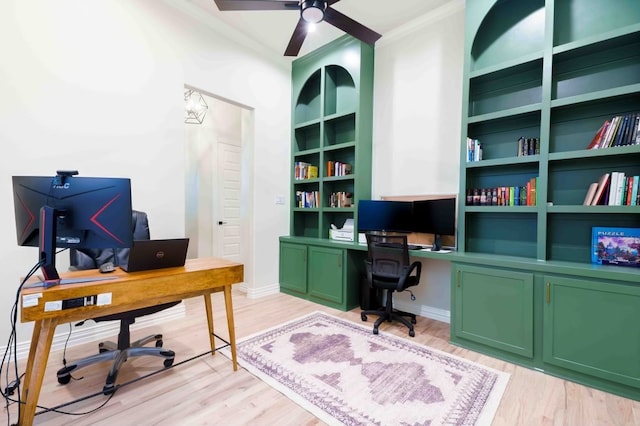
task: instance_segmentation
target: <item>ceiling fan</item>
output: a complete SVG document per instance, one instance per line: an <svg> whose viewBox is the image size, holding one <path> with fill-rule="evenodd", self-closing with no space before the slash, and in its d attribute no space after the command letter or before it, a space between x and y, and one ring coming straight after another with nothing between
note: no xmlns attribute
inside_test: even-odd
<svg viewBox="0 0 640 426"><path fill-rule="evenodd" d="M253 0L214 0L220 11L278 10L296 10L301 14L284 54L286 56L297 56L307 33L305 26L310 23L317 23L324 21L336 27L358 39L372 46L381 36L381 35L350 18L330 6L341 0L338 0Z"/></svg>

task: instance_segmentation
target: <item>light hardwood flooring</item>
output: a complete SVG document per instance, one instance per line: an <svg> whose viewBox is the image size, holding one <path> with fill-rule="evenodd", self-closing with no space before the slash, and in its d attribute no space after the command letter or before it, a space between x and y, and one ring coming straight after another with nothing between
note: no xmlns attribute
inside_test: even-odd
<svg viewBox="0 0 640 426"><path fill-rule="evenodd" d="M109 424L132 425L319 425L324 424L284 396L241 368L234 373L230 360L221 354L205 356L121 388L109 399L102 395L62 408L67 411L77 413L96 410L89 414L74 416L52 412L36 415L36 425L104 425ZM449 344L449 324L419 317L414 341L512 374L492 425L640 425L640 403L553 377L486 356ZM310 312L321 310L352 321L361 322L358 309L342 312L283 294L251 300L235 289L233 299L237 339ZM207 329L202 298L186 300L186 319L146 329L133 329L132 339L156 332L163 332L165 346L176 352L176 363L206 351L208 347ZM108 367L105 363L83 368L75 374L83 378L63 386L57 383L55 372L61 366L62 352L53 352L50 357L39 403L42 407L50 407L101 391ZM161 367L161 361L153 357L130 358L121 371L118 383L130 380ZM223 294L215 294L213 298L216 334L227 337ZM69 347L65 358L71 360L94 353L98 343ZM408 339L405 326L385 323L380 329ZM10 408L13 422L17 422L17 409L14 403Z"/></svg>

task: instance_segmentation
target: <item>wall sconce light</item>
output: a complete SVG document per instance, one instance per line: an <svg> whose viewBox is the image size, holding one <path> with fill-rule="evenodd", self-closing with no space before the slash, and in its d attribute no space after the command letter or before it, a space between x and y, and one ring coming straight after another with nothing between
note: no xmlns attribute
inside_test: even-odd
<svg viewBox="0 0 640 426"><path fill-rule="evenodd" d="M185 109L185 123L194 124L202 124L207 111L208 107L202 95L198 92L191 89L185 89L184 93Z"/></svg>

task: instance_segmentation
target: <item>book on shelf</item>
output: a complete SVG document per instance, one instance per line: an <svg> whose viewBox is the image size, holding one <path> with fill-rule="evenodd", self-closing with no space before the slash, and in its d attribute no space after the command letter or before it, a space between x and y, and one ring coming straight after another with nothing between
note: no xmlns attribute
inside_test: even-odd
<svg viewBox="0 0 640 426"><path fill-rule="evenodd" d="M595 183L591 183L588 189L583 202L583 205L588 205L586 206L592 205L593 200L596 194L596 193L598 186L598 182L593 182Z"/></svg>
<svg viewBox="0 0 640 426"><path fill-rule="evenodd" d="M319 205L319 191L296 191L296 206L299 208L317 208Z"/></svg>
<svg viewBox="0 0 640 426"><path fill-rule="evenodd" d="M536 137L525 137L521 136L518 140L517 145L517 156L524 156L535 155L540 153L540 139Z"/></svg>
<svg viewBox="0 0 640 426"><path fill-rule="evenodd" d="M639 184L640 176L636 175L633 178L632 187L632 191L629 205L638 205L638 188Z"/></svg>
<svg viewBox="0 0 640 426"><path fill-rule="evenodd" d="M610 124L610 120L606 120L600 128L588 146L587 149L598 149L602 139L606 132Z"/></svg>
<svg viewBox="0 0 640 426"><path fill-rule="evenodd" d="M623 205L631 205L631 202L633 187L634 176L627 176L625 180L625 186L623 189L625 195L624 198Z"/></svg>
<svg viewBox="0 0 640 426"><path fill-rule="evenodd" d="M478 161L482 160L483 147L479 140L467 137L467 162L471 162Z"/></svg>
<svg viewBox="0 0 640 426"><path fill-rule="evenodd" d="M606 120L598 130L586 149L598 149L621 146L640 144L640 112L629 113L629 114L614 116L610 120Z"/></svg>
<svg viewBox="0 0 640 426"><path fill-rule="evenodd" d="M610 173L605 173L598 180L596 192L592 198L591 205L600 205L604 203L605 194L608 194L608 189L610 182Z"/></svg>
<svg viewBox="0 0 640 426"><path fill-rule="evenodd" d="M519 186L506 186L490 188L481 188L467 189L466 205L489 206L531 206L536 205L536 195L535 191L537 182L537 177L529 180L525 185Z"/></svg>
<svg viewBox="0 0 640 426"><path fill-rule="evenodd" d="M352 173L352 164L336 161L327 161L327 176L343 176L348 175Z"/></svg>
<svg viewBox="0 0 640 426"><path fill-rule="evenodd" d="M329 199L329 206L333 208L352 207L353 195L351 192L340 191L342 192L335 192L330 194Z"/></svg>
<svg viewBox="0 0 640 426"><path fill-rule="evenodd" d="M314 178L318 178L318 167L306 162L299 161L294 163L294 170L295 180L301 180Z"/></svg>
<svg viewBox="0 0 640 426"><path fill-rule="evenodd" d="M620 172L615 172L611 172L611 182L610 186L609 193L608 205L613 206L620 205L620 201L622 192L622 186L624 179L624 173Z"/></svg>
<svg viewBox="0 0 640 426"><path fill-rule="evenodd" d="M591 257L592 263L606 265L611 265L633 267L640 267L640 228L599 227L592 227L592 250Z"/></svg>

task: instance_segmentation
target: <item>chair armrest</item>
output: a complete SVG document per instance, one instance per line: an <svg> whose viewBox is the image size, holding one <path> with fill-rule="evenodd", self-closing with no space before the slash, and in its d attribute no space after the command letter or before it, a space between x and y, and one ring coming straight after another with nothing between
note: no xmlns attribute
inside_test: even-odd
<svg viewBox="0 0 640 426"><path fill-rule="evenodd" d="M421 269L422 263L418 261L414 261L410 266L403 268L403 272L398 282L397 291L401 291L404 290L404 286L407 279L411 275L414 270L415 272L415 276L419 279L421 273Z"/></svg>

